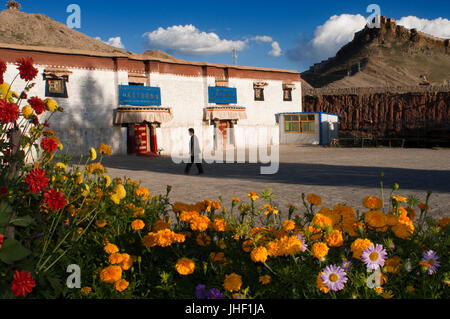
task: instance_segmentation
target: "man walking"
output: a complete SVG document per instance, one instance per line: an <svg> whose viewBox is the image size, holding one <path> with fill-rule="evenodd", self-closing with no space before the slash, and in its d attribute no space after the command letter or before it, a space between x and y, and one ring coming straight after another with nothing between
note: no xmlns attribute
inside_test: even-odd
<svg viewBox="0 0 450 319"><path fill-rule="evenodd" d="M196 165L198 170L198 174L200 175L204 173L202 165L202 161L200 157L200 151L199 142L197 136L195 136L195 132L193 128L189 128L189 133L191 137L190 142L190 161L186 166L185 170L185 174L188 175L193 164L194 162Z"/></svg>

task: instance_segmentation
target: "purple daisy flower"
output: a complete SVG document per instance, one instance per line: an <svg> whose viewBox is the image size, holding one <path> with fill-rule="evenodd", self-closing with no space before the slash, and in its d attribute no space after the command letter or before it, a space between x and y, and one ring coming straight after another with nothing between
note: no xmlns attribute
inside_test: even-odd
<svg viewBox="0 0 450 319"><path fill-rule="evenodd" d="M349 271L349 270L351 266L351 262L349 261L343 261L341 264L341 269L342 267L345 271Z"/></svg>
<svg viewBox="0 0 450 319"><path fill-rule="evenodd" d="M208 299L221 299L223 298L223 294L218 289L214 288L210 289L209 288L207 295Z"/></svg>
<svg viewBox="0 0 450 319"><path fill-rule="evenodd" d="M195 291L195 295L197 299L206 299L207 295L206 286L202 284L200 284L196 286Z"/></svg>
<svg viewBox="0 0 450 319"><path fill-rule="evenodd" d="M339 291L343 289L345 284L347 281L346 272L340 267L336 265L331 265L326 267L323 271L321 275L321 278L323 282L328 289L332 291Z"/></svg>
<svg viewBox="0 0 450 319"><path fill-rule="evenodd" d="M364 250L361 257L362 257L362 261L364 262L368 269L371 269L376 270L383 266L387 256L386 250L384 249L382 245L378 244L369 246L368 248Z"/></svg>
<svg viewBox="0 0 450 319"><path fill-rule="evenodd" d="M302 245L301 249L300 250L301 252L305 252L308 246L306 243L306 242L305 238L303 234L299 233L298 235L297 233L297 238L301 241Z"/></svg>
<svg viewBox="0 0 450 319"><path fill-rule="evenodd" d="M423 257L421 261L426 263L430 265L427 269L428 274L431 275L435 274L437 272L437 268L440 266L440 262L438 261L438 257L436 253L432 250L428 250L430 251L425 252Z"/></svg>
<svg viewBox="0 0 450 319"><path fill-rule="evenodd" d="M233 295L233 299L246 299L248 298L244 295L246 294L239 294L237 293Z"/></svg>

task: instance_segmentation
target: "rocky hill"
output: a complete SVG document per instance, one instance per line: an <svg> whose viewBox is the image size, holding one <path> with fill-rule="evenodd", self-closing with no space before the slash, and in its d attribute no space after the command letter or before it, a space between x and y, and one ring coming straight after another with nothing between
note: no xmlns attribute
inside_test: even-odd
<svg viewBox="0 0 450 319"><path fill-rule="evenodd" d="M55 21L47 16L40 14L30 14L20 11L16 8L11 8L6 10L0 11L0 43L15 44L33 46L40 46L71 49L109 53L113 53L134 54L131 52L114 47L86 35L70 28L63 24ZM153 57L169 59L173 59L173 57L159 50L151 50L143 53L143 55Z"/></svg>
<svg viewBox="0 0 450 319"><path fill-rule="evenodd" d="M318 88L327 87L334 88L412 86L422 83L421 75L425 75L432 85L439 85L448 84L450 80L450 59L449 40L437 38L412 29L408 29L397 25L394 20L381 17L381 28L366 28L355 34L353 41L341 48L336 56L313 66L307 71L302 74L302 78L314 87Z"/></svg>

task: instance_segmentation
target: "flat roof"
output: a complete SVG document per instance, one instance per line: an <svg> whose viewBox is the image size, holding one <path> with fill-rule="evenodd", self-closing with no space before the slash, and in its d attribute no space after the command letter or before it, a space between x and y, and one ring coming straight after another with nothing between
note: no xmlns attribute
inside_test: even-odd
<svg viewBox="0 0 450 319"><path fill-rule="evenodd" d="M81 50L75 49L61 48L42 46L33 46L4 43L0 43L0 48L16 50L31 51L50 53L54 54L79 55L109 58L127 58L132 60L147 61L155 61L175 64L179 64L199 66L207 66L223 68L232 68L242 70L250 70L285 73L296 74L300 74L300 71L282 69L258 67L242 66L223 64L216 64L205 62L197 62L175 59L168 59L155 57L151 57L133 53L129 54L121 53L109 53L105 52Z"/></svg>

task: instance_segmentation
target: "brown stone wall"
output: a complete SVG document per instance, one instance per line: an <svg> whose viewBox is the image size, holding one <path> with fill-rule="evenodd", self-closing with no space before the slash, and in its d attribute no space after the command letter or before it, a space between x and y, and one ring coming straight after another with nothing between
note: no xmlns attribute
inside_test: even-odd
<svg viewBox="0 0 450 319"><path fill-rule="evenodd" d="M352 93L339 94L339 89L333 95L331 91L321 93L315 89L315 95L305 93L303 108L305 112L321 112L334 113L340 115L340 137L356 135L363 136L421 138L429 138L450 139L450 88L442 87L440 91L433 91L423 88L419 88L414 92L402 92L399 87L397 93L383 92L368 93L367 88L360 91L353 89Z"/></svg>

